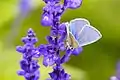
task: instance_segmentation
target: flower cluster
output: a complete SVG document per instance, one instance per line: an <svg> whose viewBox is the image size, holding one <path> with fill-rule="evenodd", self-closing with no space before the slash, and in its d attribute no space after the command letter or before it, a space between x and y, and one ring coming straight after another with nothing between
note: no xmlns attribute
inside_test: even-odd
<svg viewBox="0 0 120 80"><path fill-rule="evenodd" d="M35 34L32 29L29 29L28 31L28 35L26 37L22 38L22 42L24 43L24 46L17 46L16 49L18 52L22 53L23 57L23 58L20 62L20 66L22 70L21 70L17 72L18 74L19 75L24 76L26 80L38 80L39 78L39 74L40 76L39 71L39 67L41 66L38 65L38 61L39 60L35 59L38 55L37 55L38 53L40 57L40 55L38 51L38 47L37 49L34 45L37 41L37 37L36 39Z"/></svg>
<svg viewBox="0 0 120 80"><path fill-rule="evenodd" d="M43 61L43 65L47 67L48 66L54 66L53 68L53 72L49 73L50 77L50 80L70 80L71 78L69 74L67 72L66 74L63 68L62 69L62 64L68 61L71 55L71 54L76 55L78 55L82 50L82 48L75 48L77 49L67 47L65 43L65 42L67 35L66 24L64 23L60 23L60 20L61 16L67 8L75 9L76 8L80 7L80 6L82 2L82 0L64 0L63 4L60 4L60 0L42 0L47 4L45 5L47 6L43 7L43 11L41 23L44 26L49 26L51 27L51 31L50 35L46 37L46 38L48 42L48 44L43 45L43 44L39 46L39 51L43 56L44 57ZM65 53L64 55L60 56L60 51L64 51Z"/></svg>
<svg viewBox="0 0 120 80"><path fill-rule="evenodd" d="M69 74L65 73L64 69L60 66L56 66L54 67L53 68L53 72L49 73L49 74L52 79L49 79L47 80L53 80L53 79L56 80L70 80L71 76Z"/></svg>
<svg viewBox="0 0 120 80"><path fill-rule="evenodd" d="M63 4L60 4L60 0L42 0L47 4L45 5L47 6L43 7L43 11L41 23L44 26L50 26L51 28L50 36L49 34L46 38L46 39L48 42L48 44L42 44L38 47L37 48L33 45L37 42L37 37L36 39L35 34L31 28L30 30L29 28L27 37L23 38L22 41L24 42L24 46L17 46L17 51L23 54L23 58L20 62L20 65L22 70L18 71L18 74L24 76L26 80L38 80L39 78L39 70L38 70L40 66L37 63L39 62L34 58L39 58L42 54L43 58L43 65L47 67L48 66L52 66L54 71L49 73L50 77L48 80L69 80L71 79L71 75L70 75L64 71L64 67L63 69L62 64L66 63L70 58L71 55L78 55L82 50L82 48L72 48L67 46L65 42L65 41L67 37L67 32L66 27L68 26L64 23L60 23L60 19L62 14L64 13L67 8L74 9L75 9L81 6L82 0L64 0ZM63 51L66 53L61 56L60 52Z"/></svg>

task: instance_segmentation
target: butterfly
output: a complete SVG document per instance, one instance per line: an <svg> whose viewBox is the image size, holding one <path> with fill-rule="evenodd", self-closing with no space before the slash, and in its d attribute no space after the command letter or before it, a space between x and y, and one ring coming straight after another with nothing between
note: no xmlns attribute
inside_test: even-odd
<svg viewBox="0 0 120 80"><path fill-rule="evenodd" d="M70 21L70 23L66 22L65 25L66 23L67 34L67 38L65 42L68 47L76 48L84 46L95 42L99 40L102 36L101 34L95 27L91 26L88 20L81 18L77 18L75 19Z"/></svg>

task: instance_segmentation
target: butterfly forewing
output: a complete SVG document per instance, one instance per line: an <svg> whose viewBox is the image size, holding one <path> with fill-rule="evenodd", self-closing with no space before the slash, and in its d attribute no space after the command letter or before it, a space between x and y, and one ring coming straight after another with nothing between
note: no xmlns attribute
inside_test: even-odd
<svg viewBox="0 0 120 80"><path fill-rule="evenodd" d="M90 25L90 24L86 19L78 18L70 21L69 31L73 34L75 38L78 38L79 34L78 36L78 31L80 33L82 30L85 24L86 25Z"/></svg>
<svg viewBox="0 0 120 80"><path fill-rule="evenodd" d="M78 33L79 34L79 38L77 40L79 44L79 46L82 46L90 44L95 42L101 38L102 36L99 31L95 28L89 25L85 25L83 30L82 30L80 34Z"/></svg>

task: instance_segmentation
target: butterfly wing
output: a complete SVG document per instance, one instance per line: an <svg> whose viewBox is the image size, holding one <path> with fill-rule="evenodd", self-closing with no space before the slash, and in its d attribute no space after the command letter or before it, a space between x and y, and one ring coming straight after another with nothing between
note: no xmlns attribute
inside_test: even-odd
<svg viewBox="0 0 120 80"><path fill-rule="evenodd" d="M85 46L85 45L93 43L100 39L102 36L100 32L95 28L91 26L90 25L90 24L86 19L79 18L75 19L71 21L70 22L69 29L69 33L72 34L68 36L72 38L69 40L73 41L71 43L73 47L77 47L73 45L75 44L73 43L76 43L77 42L79 46Z"/></svg>
<svg viewBox="0 0 120 80"><path fill-rule="evenodd" d="M79 45L79 44L76 39L78 39L79 35L77 33L81 31L82 31L82 30L85 24L86 25L90 25L89 21L85 19L81 18L76 18L78 19L71 20L69 25L69 23L68 22L64 23L66 24L67 34L66 46L67 44L70 48L70 44L73 48L77 48Z"/></svg>
<svg viewBox="0 0 120 80"><path fill-rule="evenodd" d="M73 34L76 39L77 39L79 35L77 33L82 31L82 30L85 24L86 25L90 25L90 22L89 24L88 20L82 18L78 18L70 21L69 31Z"/></svg>
<svg viewBox="0 0 120 80"><path fill-rule="evenodd" d="M79 47L79 43L78 42L70 32L69 36L70 34L68 42L73 48L78 48Z"/></svg>
<svg viewBox="0 0 120 80"><path fill-rule="evenodd" d="M95 42L101 38L102 36L100 32L95 28L89 25L85 25L83 29L80 33L78 31L77 33L79 36L77 40L79 44L79 46L84 46Z"/></svg>

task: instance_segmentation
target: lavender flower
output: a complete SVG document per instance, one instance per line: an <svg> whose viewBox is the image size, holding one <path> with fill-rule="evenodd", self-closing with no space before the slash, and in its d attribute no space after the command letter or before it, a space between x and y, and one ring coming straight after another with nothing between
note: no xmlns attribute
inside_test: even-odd
<svg viewBox="0 0 120 80"><path fill-rule="evenodd" d="M52 23L53 17L53 15L46 12L46 14L45 12L42 16L41 24L45 26L50 26L54 23Z"/></svg>
<svg viewBox="0 0 120 80"><path fill-rule="evenodd" d="M50 66L54 65L56 60L57 60L58 57L55 55L55 51L53 50L56 48L51 45L40 45L39 50L43 55L44 56L43 63L44 66Z"/></svg>
<svg viewBox="0 0 120 80"><path fill-rule="evenodd" d="M47 3L52 2L59 3L61 1L59 0L42 0Z"/></svg>
<svg viewBox="0 0 120 80"><path fill-rule="evenodd" d="M82 50L82 48L75 48L77 49L70 47L66 46L65 40L66 40L67 35L66 24L64 23L60 23L61 16L65 11L68 8L74 9L80 7L82 0L64 0L64 4L60 4L60 0L43 0L46 4L45 8L44 6L43 8L43 12L42 16L41 23L43 26L50 26L51 28L50 36L49 34L46 38L46 39L48 42L48 44L42 44L38 47L37 48L33 45L37 42L37 37L36 39L35 34L32 29L29 29L28 31L28 35L22 39L22 41L24 44L24 46L17 46L16 50L21 53L22 53L23 57L24 58L20 61L20 65L21 69L22 70L18 71L18 75L24 76L26 80L38 80L39 78L39 70L38 70L40 66L38 64L38 60L33 58L39 58L42 54L43 58L43 65L47 67L48 66L54 66L53 68L53 72L49 73L50 77L49 80L70 80L71 78L71 76L63 70L62 64L67 63L65 62L69 61L71 55L78 55ZM64 51L65 53L65 54L61 56L60 53L60 51ZM27 6L23 4L23 8L25 6L27 10Z"/></svg>
<svg viewBox="0 0 120 80"><path fill-rule="evenodd" d="M116 75L111 77L110 80L120 80L120 62L119 60L116 66Z"/></svg>
<svg viewBox="0 0 120 80"><path fill-rule="evenodd" d="M17 46L16 49L18 52L22 53L23 57L23 58L20 62L20 66L22 70L18 71L17 73L19 74L17 75L24 76L26 80L38 80L39 78L39 74L40 76L39 70L38 70L40 66L38 64L38 60L35 60L34 57L36 57L36 53L40 55L38 51L38 50L34 45L37 41L37 37L36 39L35 34L31 28L28 30L28 35L26 37L22 38L22 42L24 42L24 46Z"/></svg>
<svg viewBox="0 0 120 80"><path fill-rule="evenodd" d="M61 16L67 8L75 9L76 8L80 7L80 6L82 2L82 0L64 0L64 4L59 4L60 0L42 0L47 4L45 5L47 6L43 7L43 11L41 23L44 26L49 26L51 27L51 31L50 35L46 37L46 38L48 42L48 44L43 45L43 44L39 46L39 51L43 56L44 57L43 61L43 65L47 67L48 66L53 66L54 64L53 71L54 72L49 73L50 77L49 80L70 80L71 78L69 74L65 73L64 69L62 68L62 64L68 61L69 60L71 55L78 55L82 50L82 48L75 48L77 49L67 47L65 44L66 36L67 36L67 32L65 23L60 23L60 20ZM60 51L65 51L66 53L62 56L60 56Z"/></svg>
<svg viewBox="0 0 120 80"><path fill-rule="evenodd" d="M49 73L49 74L52 79L48 79L51 80L70 80L71 78L71 76L69 74L65 73L64 69L60 66L56 66L54 67L53 68L53 72Z"/></svg>
<svg viewBox="0 0 120 80"><path fill-rule="evenodd" d="M68 8L75 9L80 7L82 3L82 0L65 0L65 4L66 4Z"/></svg>

